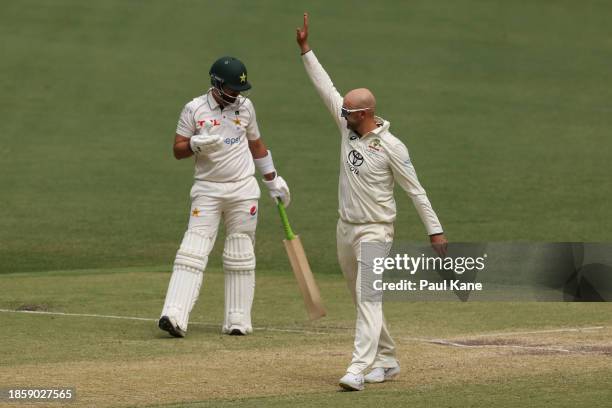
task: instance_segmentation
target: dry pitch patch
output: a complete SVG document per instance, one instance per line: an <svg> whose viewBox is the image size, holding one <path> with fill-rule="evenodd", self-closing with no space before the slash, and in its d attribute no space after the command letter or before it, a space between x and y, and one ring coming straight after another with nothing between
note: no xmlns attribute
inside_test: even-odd
<svg viewBox="0 0 612 408"><path fill-rule="evenodd" d="M240 350L207 350L187 355L160 356L144 360L122 361L89 361L12 366L0 368L0 384L41 384L60 386L70 384L77 388L77 401L69 406L141 406L196 401L205 401L315 393L338 393L337 381L349 359L352 333L345 329L337 329L330 332L310 335L321 339L317 345L301 345ZM570 376L601 370L609 370L612 365L612 328L602 327L582 330L498 333L439 339L425 339L410 337L410 333L400 332L396 334L403 372L399 380L381 385L372 385L365 389L409 391L421 388L456 384L497 383L535 374L544 375L562 372Z"/></svg>
<svg viewBox="0 0 612 408"><path fill-rule="evenodd" d="M487 334L449 339L432 339L428 341L443 346L472 349L490 349L507 350L519 354L549 355L554 354L571 354L612 356L612 333L610 328L601 326L579 329L569 329L533 331L510 333Z"/></svg>

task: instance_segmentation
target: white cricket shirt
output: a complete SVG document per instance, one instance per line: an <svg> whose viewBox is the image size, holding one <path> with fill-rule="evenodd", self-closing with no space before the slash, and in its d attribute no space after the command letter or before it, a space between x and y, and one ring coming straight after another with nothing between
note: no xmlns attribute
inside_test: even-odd
<svg viewBox="0 0 612 408"><path fill-rule="evenodd" d="M302 56L304 65L311 80L339 128L341 135L339 194L339 216L344 221L357 224L376 222L392 223L396 217L396 206L393 191L396 181L410 196L421 219L429 235L443 232L440 222L430 203L425 191L418 179L406 146L389 131L390 122L376 116L378 127L360 138L356 133L346 127L346 120L339 115L344 100L334 86L330 78L317 59L312 50Z"/></svg>
<svg viewBox="0 0 612 408"><path fill-rule="evenodd" d="M239 96L240 100L234 105L222 109L209 92L186 103L180 115L176 130L176 134L189 138L197 134L219 134L223 139L224 143L222 149L210 154L195 154L195 179L201 181L224 182L235 182L254 175L255 168L252 156L248 146L248 140L257 140L260 136L253 104L249 99ZM208 131L204 128L206 121L212 125Z"/></svg>

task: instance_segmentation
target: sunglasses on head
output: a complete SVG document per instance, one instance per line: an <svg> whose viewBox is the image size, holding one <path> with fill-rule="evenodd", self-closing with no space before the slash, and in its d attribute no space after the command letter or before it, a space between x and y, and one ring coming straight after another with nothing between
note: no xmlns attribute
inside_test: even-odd
<svg viewBox="0 0 612 408"><path fill-rule="evenodd" d="M341 107L341 114L340 116L344 118L348 117L351 113L361 111L365 111L373 108L368 107L366 108L351 109L348 109L344 107Z"/></svg>

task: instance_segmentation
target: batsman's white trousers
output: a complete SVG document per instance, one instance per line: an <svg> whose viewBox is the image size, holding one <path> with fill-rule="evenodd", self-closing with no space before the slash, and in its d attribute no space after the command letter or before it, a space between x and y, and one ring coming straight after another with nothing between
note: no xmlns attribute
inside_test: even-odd
<svg viewBox="0 0 612 408"><path fill-rule="evenodd" d="M218 230L220 220L223 219L226 235L234 233L244 233L250 236L254 245L257 221L258 203L260 192L257 182L253 176L240 181L219 183L204 181L196 181L191 190L191 206L189 224L188 229L196 228L211 237L214 243Z"/></svg>
<svg viewBox="0 0 612 408"><path fill-rule="evenodd" d="M387 328L382 309L382 302L361 301L361 277L360 273L362 264L360 242L392 242L394 233L393 224L385 223L352 224L339 219L337 227L337 250L339 263L356 307L357 316L352 360L347 372L355 374L361 374L370 367L374 368L379 367L390 368L398 365L395 350L395 345ZM379 256L387 256L386 253Z"/></svg>

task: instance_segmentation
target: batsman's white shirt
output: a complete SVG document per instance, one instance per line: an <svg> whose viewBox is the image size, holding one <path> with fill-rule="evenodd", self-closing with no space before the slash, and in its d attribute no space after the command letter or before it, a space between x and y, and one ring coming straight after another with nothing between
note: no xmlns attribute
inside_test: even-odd
<svg viewBox="0 0 612 408"><path fill-rule="evenodd" d="M353 224L372 223L392 223L396 217L396 205L393 193L394 183L397 182L410 196L421 219L429 235L443 232L440 222L432 207L424 189L418 179L406 146L389 131L390 122L377 117L378 127L360 138L355 132L347 128L345 119L339 115L344 99L336 89L329 76L318 61L313 51L308 51L302 58L307 72L316 89L336 122L341 134L341 164L339 186L339 215L342 220Z"/></svg>
<svg viewBox="0 0 612 408"><path fill-rule="evenodd" d="M224 141L222 149L216 152L205 155L195 155L195 181L224 182L236 182L254 176L255 168L252 156L248 146L248 140L257 140L260 136L253 104L249 99L241 96L235 105L222 109L209 92L203 95L195 98L185 105L180 115L176 130L176 134L189 138L197 134L219 134Z"/></svg>

